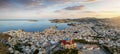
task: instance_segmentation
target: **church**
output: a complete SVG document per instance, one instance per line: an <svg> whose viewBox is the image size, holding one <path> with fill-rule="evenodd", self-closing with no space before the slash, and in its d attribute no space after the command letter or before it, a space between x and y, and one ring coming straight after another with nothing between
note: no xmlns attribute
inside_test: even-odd
<svg viewBox="0 0 120 54"><path fill-rule="evenodd" d="M74 40L73 40L69 38L65 38L65 40L62 40L61 43L61 47L65 48L66 49L72 49L76 48L77 45Z"/></svg>

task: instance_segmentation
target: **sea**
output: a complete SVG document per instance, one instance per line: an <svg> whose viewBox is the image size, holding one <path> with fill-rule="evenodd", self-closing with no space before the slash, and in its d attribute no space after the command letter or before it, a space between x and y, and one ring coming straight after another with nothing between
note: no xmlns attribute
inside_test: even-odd
<svg viewBox="0 0 120 54"><path fill-rule="evenodd" d="M22 29L27 32L41 32L45 30L46 29L50 28L52 26L57 26L58 31L59 30L62 30L69 27L67 24L68 23L53 23L49 20L53 20L51 19L34 19L36 20L38 21L30 21L31 19L0 19L0 33L12 30L17 30ZM32 20L33 20L33 19L32 19Z"/></svg>

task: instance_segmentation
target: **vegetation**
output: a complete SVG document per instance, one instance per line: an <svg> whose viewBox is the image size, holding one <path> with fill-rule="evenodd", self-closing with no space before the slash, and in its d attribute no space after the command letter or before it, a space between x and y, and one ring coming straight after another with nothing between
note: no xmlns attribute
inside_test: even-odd
<svg viewBox="0 0 120 54"><path fill-rule="evenodd" d="M1 41L0 44L0 54L7 54L8 52L8 47L6 47ZM0 41L2 39L7 40L9 38L7 37L11 37L9 35L5 34L0 34Z"/></svg>
<svg viewBox="0 0 120 54"><path fill-rule="evenodd" d="M0 42L0 54L7 54L8 52L8 47L7 47Z"/></svg>
<svg viewBox="0 0 120 54"><path fill-rule="evenodd" d="M0 39L8 40L9 39L7 38L11 36L7 34L4 34L0 33Z"/></svg>
<svg viewBox="0 0 120 54"><path fill-rule="evenodd" d="M89 42L83 39L74 39L75 42L77 42L85 44L99 44L96 42Z"/></svg>
<svg viewBox="0 0 120 54"><path fill-rule="evenodd" d="M87 41L83 39L74 39L75 42L79 42L85 44L87 43Z"/></svg>
<svg viewBox="0 0 120 54"><path fill-rule="evenodd" d="M22 52L22 48L20 48L21 44L20 45L19 43L15 45L14 48L14 49L19 51Z"/></svg>
<svg viewBox="0 0 120 54"><path fill-rule="evenodd" d="M98 36L94 36L94 38L103 38L105 37Z"/></svg>
<svg viewBox="0 0 120 54"><path fill-rule="evenodd" d="M111 49L108 47L104 45L103 44L104 49L109 52L111 53L109 54L113 54L112 47Z"/></svg>
<svg viewBox="0 0 120 54"><path fill-rule="evenodd" d="M34 54L38 54L39 52L39 50L37 49L32 53Z"/></svg>
<svg viewBox="0 0 120 54"><path fill-rule="evenodd" d="M60 50L52 53L55 54L78 54L78 50L72 49L66 49L64 50Z"/></svg>

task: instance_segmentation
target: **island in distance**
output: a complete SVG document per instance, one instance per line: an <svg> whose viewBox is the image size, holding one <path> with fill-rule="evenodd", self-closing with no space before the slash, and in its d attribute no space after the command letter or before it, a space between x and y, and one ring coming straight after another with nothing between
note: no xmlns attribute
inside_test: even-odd
<svg viewBox="0 0 120 54"><path fill-rule="evenodd" d="M54 19L50 20L51 22L56 23L69 23L67 24L71 26L63 30L59 30L55 29L58 27L54 26L53 26L41 32L26 32L23 30L12 30L1 33L4 34L10 35L10 37L6 40L4 44L8 47L8 53L20 53L31 54L29 53L36 54L34 53L40 54L44 53L45 54L116 54L114 53L119 54L120 52L120 29L119 24L116 24L119 22L118 18L114 19L107 19L89 18L82 18L78 19ZM115 20L117 19L118 21Z"/></svg>
<svg viewBox="0 0 120 54"><path fill-rule="evenodd" d="M33 22L37 22L39 20L29 20L27 21Z"/></svg>

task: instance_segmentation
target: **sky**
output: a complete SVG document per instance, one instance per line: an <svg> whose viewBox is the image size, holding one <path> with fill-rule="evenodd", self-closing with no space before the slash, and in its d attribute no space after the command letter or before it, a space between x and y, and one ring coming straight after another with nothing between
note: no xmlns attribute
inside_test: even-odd
<svg viewBox="0 0 120 54"><path fill-rule="evenodd" d="M32 18L76 18L89 17L104 18L110 18L120 16L119 13L120 15L120 0L0 0L0 19L13 19L13 18L17 19Z"/></svg>

